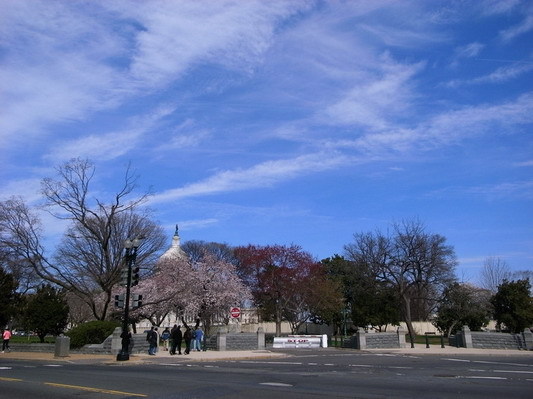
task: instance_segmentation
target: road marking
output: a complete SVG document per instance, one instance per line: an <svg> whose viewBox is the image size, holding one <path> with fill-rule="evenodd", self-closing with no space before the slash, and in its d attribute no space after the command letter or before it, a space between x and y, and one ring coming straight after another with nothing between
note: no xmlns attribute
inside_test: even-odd
<svg viewBox="0 0 533 399"><path fill-rule="evenodd" d="M373 367L372 365L356 364L351 364L348 366L353 367L364 367L369 368Z"/></svg>
<svg viewBox="0 0 533 399"><path fill-rule="evenodd" d="M472 362L469 360L465 359L461 359L447 358L442 359L445 360L449 361L462 362Z"/></svg>
<svg viewBox="0 0 533 399"><path fill-rule="evenodd" d="M96 388L83 386L71 385L55 383L50 383L46 382L43 384L55 387L87 391L91 392L95 392L114 395L124 395L140 397L146 397L149 395L144 394L140 394L128 392L112 390Z"/></svg>
<svg viewBox="0 0 533 399"><path fill-rule="evenodd" d="M494 370L494 372L507 373L516 373L529 374L533 374L533 371L527 371L509 370Z"/></svg>
<svg viewBox="0 0 533 399"><path fill-rule="evenodd" d="M501 380L507 380L507 378L503 377L499 377L481 376L459 376L456 378L469 379L482 379Z"/></svg>
<svg viewBox="0 0 533 399"><path fill-rule="evenodd" d="M511 363L501 362L489 361L485 361L475 360L471 362L477 363L488 364L507 365L512 366L527 367L531 367L533 366L529 364Z"/></svg>
<svg viewBox="0 0 533 399"><path fill-rule="evenodd" d="M20 382L24 380L16 378L0 377L0 381L11 381Z"/></svg>
<svg viewBox="0 0 533 399"><path fill-rule="evenodd" d="M12 368L13 367L3 366L1 368L0 366L0 370L11 370Z"/></svg>
<svg viewBox="0 0 533 399"><path fill-rule="evenodd" d="M62 365L54 364L47 364L42 366L46 367L62 367Z"/></svg>
<svg viewBox="0 0 533 399"><path fill-rule="evenodd" d="M274 386L283 387L291 387L294 385L284 383L272 382L266 382L264 383L260 383L260 385Z"/></svg>

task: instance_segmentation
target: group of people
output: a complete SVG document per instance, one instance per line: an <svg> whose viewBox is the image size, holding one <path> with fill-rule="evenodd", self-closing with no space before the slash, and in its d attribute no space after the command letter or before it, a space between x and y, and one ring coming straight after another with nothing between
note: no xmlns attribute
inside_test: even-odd
<svg viewBox="0 0 533 399"><path fill-rule="evenodd" d="M176 351L180 356L182 353L182 344L184 340L185 346L184 355L189 354L191 350L201 351L204 337L204 332L199 326L199 321L198 319L195 326L192 330L187 324L183 318L182 319L183 326L185 329L182 333L181 325L174 325L170 331L167 326L160 337L158 336L157 327L152 327L148 333L146 339L149 343L149 355L155 355L157 351L159 338L160 338L163 342L164 350L169 351L170 355L176 355Z"/></svg>

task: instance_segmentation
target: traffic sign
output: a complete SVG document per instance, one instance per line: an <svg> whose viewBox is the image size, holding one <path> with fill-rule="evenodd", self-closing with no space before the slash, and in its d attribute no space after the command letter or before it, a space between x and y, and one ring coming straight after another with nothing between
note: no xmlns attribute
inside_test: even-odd
<svg viewBox="0 0 533 399"><path fill-rule="evenodd" d="M231 308L230 313L233 318L237 318L240 317L241 313L241 312L240 308L236 307L232 307L234 308Z"/></svg>

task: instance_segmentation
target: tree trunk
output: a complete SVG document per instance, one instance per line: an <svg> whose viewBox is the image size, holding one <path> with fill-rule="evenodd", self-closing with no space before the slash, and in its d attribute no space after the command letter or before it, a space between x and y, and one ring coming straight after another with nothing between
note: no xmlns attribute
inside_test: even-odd
<svg viewBox="0 0 533 399"><path fill-rule="evenodd" d="M404 302L404 317L407 327L411 345L411 348L414 348L414 344L415 334L411 318L411 311L410 300L409 296L405 295L401 295Z"/></svg>

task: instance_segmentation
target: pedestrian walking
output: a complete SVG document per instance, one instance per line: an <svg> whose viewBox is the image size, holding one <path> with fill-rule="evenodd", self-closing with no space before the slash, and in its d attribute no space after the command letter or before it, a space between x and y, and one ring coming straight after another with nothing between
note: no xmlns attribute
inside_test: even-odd
<svg viewBox="0 0 533 399"><path fill-rule="evenodd" d="M148 331L146 340L147 340L149 344L149 348L148 353L150 355L155 355L156 353L158 341L158 337L157 328L153 327L152 326L150 331Z"/></svg>
<svg viewBox="0 0 533 399"><path fill-rule="evenodd" d="M12 334L9 328L6 328L3 333L3 341L2 352L3 354L6 350L10 353L9 342Z"/></svg>
<svg viewBox="0 0 533 399"><path fill-rule="evenodd" d="M196 350L196 328L191 330L191 342L190 347L191 345L191 350Z"/></svg>
<svg viewBox="0 0 533 399"><path fill-rule="evenodd" d="M188 355L189 354L191 349L192 331L190 327L188 326L183 317L182 316L182 321L185 328L185 332L183 334L183 338L185 341L186 348L185 349L184 354Z"/></svg>
<svg viewBox="0 0 533 399"><path fill-rule="evenodd" d="M179 355L181 355L181 348L183 336L182 332L179 326L175 324L171 331L171 347L170 352L171 356L176 354L176 348L178 351Z"/></svg>
<svg viewBox="0 0 533 399"><path fill-rule="evenodd" d="M199 327L195 330L195 340L197 352L202 350L202 345L204 334L203 330Z"/></svg>
<svg viewBox="0 0 533 399"><path fill-rule="evenodd" d="M162 331L161 338L163 342L164 350L167 351L169 350L170 331L170 330L167 326L163 332Z"/></svg>
<svg viewBox="0 0 533 399"><path fill-rule="evenodd" d="M121 342L122 348L122 353L125 354L130 353L130 344L132 340L132 335L128 328L127 330L123 331L120 336L122 340Z"/></svg>

